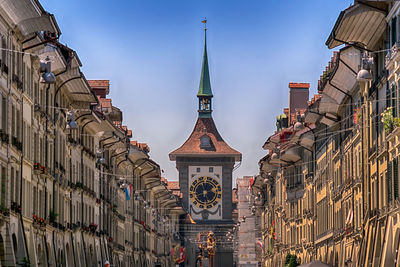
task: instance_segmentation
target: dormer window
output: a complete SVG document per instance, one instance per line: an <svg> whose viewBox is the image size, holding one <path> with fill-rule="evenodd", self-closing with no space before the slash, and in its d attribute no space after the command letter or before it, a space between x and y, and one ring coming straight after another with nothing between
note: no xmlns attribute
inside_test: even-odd
<svg viewBox="0 0 400 267"><path fill-rule="evenodd" d="M204 136L200 137L200 148L203 149L211 148L211 140L209 136L207 135L202 135Z"/></svg>

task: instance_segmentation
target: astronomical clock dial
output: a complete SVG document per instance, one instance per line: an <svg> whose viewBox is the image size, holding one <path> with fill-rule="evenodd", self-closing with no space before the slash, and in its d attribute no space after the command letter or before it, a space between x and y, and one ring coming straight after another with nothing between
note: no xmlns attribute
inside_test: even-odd
<svg viewBox="0 0 400 267"><path fill-rule="evenodd" d="M207 176L203 176L194 180L191 185L189 191L189 195L192 203L199 208L204 209L208 209L212 208L217 205L220 201L222 197L222 193L221 186L218 181L211 177Z"/></svg>

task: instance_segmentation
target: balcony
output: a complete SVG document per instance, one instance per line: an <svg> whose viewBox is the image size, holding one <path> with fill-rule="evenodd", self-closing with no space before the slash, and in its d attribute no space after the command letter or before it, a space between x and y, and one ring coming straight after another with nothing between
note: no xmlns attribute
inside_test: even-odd
<svg viewBox="0 0 400 267"><path fill-rule="evenodd" d="M394 61L398 60L400 53L397 52L400 50L400 42L396 42L392 47L387 53L385 57L385 66L389 69L391 69L393 65Z"/></svg>
<svg viewBox="0 0 400 267"><path fill-rule="evenodd" d="M18 151L22 152L22 148L23 148L21 140L20 142L17 137L13 136L12 139L12 144Z"/></svg>
<svg viewBox="0 0 400 267"><path fill-rule="evenodd" d="M0 129L0 138L2 142L2 143L7 144L9 143L9 135L5 132L6 131L2 129L1 131Z"/></svg>
<svg viewBox="0 0 400 267"><path fill-rule="evenodd" d="M340 197L342 193L344 187L343 184L338 185L335 189L334 187L334 190L332 192L332 196L333 200L338 200Z"/></svg>
<svg viewBox="0 0 400 267"><path fill-rule="evenodd" d="M18 89L22 91L23 89L23 82L22 82L17 74L13 74L12 78L12 82L16 85L17 89Z"/></svg>

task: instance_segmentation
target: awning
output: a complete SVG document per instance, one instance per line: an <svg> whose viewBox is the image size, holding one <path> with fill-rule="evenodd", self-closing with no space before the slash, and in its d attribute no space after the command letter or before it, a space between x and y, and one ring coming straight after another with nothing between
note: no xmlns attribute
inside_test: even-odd
<svg viewBox="0 0 400 267"><path fill-rule="evenodd" d="M318 114L323 114L325 118L321 118L321 122L330 126L332 125L336 118L340 117L339 113L341 113L339 110L347 97L352 95L355 88L357 88L357 79L356 81L357 71L361 63L361 51L351 46L347 46L339 51L336 61L334 64L335 66L330 75L326 79L321 89L320 89L322 96L318 109Z"/></svg>
<svg viewBox="0 0 400 267"><path fill-rule="evenodd" d="M359 67L361 63L361 51L351 46L347 46L339 51L333 72L327 79L324 86L321 89L322 93L322 97L321 102L319 109L321 114L325 110L331 113L337 113L339 107L342 103L346 96L351 94L357 83L356 78ZM324 97L328 95L328 98Z"/></svg>
<svg viewBox="0 0 400 267"><path fill-rule="evenodd" d="M311 130L303 134L300 138L300 145L302 146L310 149L313 146L314 142L314 134Z"/></svg>
<svg viewBox="0 0 400 267"><path fill-rule="evenodd" d="M24 37L32 33L43 31L47 31L60 35L60 31L55 19L54 16L46 12L37 0L0 0L0 8L2 8L9 17L10 19L21 32Z"/></svg>
<svg viewBox="0 0 400 267"><path fill-rule="evenodd" d="M307 110L305 114L305 123L312 124L313 124L317 123L322 116L322 115L317 112L318 111L312 110Z"/></svg>
<svg viewBox="0 0 400 267"><path fill-rule="evenodd" d="M324 116L324 118L323 116L320 122L321 122L321 123L326 125L330 127L334 125L336 122L336 121L331 119Z"/></svg>
<svg viewBox="0 0 400 267"><path fill-rule="evenodd" d="M39 50L39 56L41 60L46 60L48 57L51 61L51 71L55 74L65 71L66 66L67 64L64 57L61 52L55 45L51 44L47 44L42 48L44 49Z"/></svg>
<svg viewBox="0 0 400 267"><path fill-rule="evenodd" d="M76 104L80 102L92 103L96 103L97 100L88 83L86 79L77 67L75 70L71 70L65 73L58 76L60 80L59 84L65 83L64 87L66 87L69 93L69 96L72 100L73 104ZM66 89L61 89L64 90Z"/></svg>
<svg viewBox="0 0 400 267"><path fill-rule="evenodd" d="M333 99L328 95L323 95L319 108L319 112L322 114L329 113L337 113L337 112L339 108L339 104Z"/></svg>
<svg viewBox="0 0 400 267"><path fill-rule="evenodd" d="M280 141L280 133L276 133L268 138L266 142L264 143L263 148L264 150L268 149L272 149L279 145Z"/></svg>
<svg viewBox="0 0 400 267"><path fill-rule="evenodd" d="M368 49L372 49L385 30L386 26L386 11L359 2L353 5L341 12L326 43L329 49L334 48L345 43L355 43L361 44Z"/></svg>
<svg viewBox="0 0 400 267"><path fill-rule="evenodd" d="M284 151L281 155L280 159L285 162L288 163L292 163L296 162L301 159L301 157L300 150L298 146L294 146L284 150Z"/></svg>

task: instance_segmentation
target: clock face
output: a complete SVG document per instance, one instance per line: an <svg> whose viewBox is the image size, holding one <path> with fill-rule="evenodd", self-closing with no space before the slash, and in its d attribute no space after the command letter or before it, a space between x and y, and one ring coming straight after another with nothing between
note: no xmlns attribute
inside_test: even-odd
<svg viewBox="0 0 400 267"><path fill-rule="evenodd" d="M222 197L221 185L214 178L207 176L203 176L198 178L193 181L190 187L189 193L190 197L192 203L199 208L204 209L209 209L213 207L219 203Z"/></svg>

